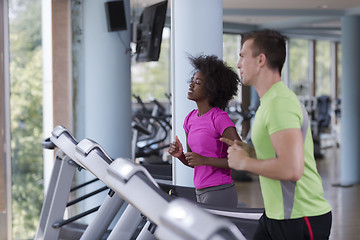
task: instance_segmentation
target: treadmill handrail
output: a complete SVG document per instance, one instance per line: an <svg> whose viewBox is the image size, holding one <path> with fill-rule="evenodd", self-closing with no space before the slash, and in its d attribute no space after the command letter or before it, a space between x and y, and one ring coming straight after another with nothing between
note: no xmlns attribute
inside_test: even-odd
<svg viewBox="0 0 360 240"><path fill-rule="evenodd" d="M56 145L50 140L50 136L49 138L45 138L41 143L44 149L48 149L51 150L55 149Z"/></svg>
<svg viewBox="0 0 360 240"><path fill-rule="evenodd" d="M142 173L149 179L146 179L150 181L158 188L160 187L157 183L146 169L142 166L133 162L130 160L122 158L118 158L109 166L108 171L108 173L118 177L120 179L125 183L125 182L129 181L131 177L138 173Z"/></svg>
<svg viewBox="0 0 360 240"><path fill-rule="evenodd" d="M122 158L117 158L109 164L108 159L105 159L107 155L97 143L88 139L84 139L76 146L76 155L79 161L86 165L88 170L101 180L114 191L119 194L122 198L141 212L157 225L162 224L160 219L164 210L168 208L170 201L157 191L154 190L154 186L160 190L158 185L147 170L140 165L128 159ZM221 228L222 233L228 232L231 227L238 235L242 235L239 229L230 221L226 220L226 228ZM202 213L201 216L210 216L208 220L215 219L216 216L200 208L196 208L194 202L192 206ZM151 204L144 202L145 198L152 199ZM232 239L245 239L243 238L229 238ZM96 152L92 150L97 149ZM220 233L215 236L219 236ZM205 217L206 222L207 217Z"/></svg>
<svg viewBox="0 0 360 240"><path fill-rule="evenodd" d="M103 149L98 143L91 139L87 138L85 138L77 144L76 148L76 152L84 156L85 157L92 151L98 151L99 155L108 163L110 164L113 160L112 159Z"/></svg>
<svg viewBox="0 0 360 240"><path fill-rule="evenodd" d="M161 224L157 226L159 230L154 233L160 239L181 239L202 240L213 239L236 240L245 240L245 238L239 229L229 221L211 214L205 211L203 211L188 200L183 198L177 198L171 201L160 217Z"/></svg>
<svg viewBox="0 0 360 240"><path fill-rule="evenodd" d="M85 167L79 162L75 156L75 147L78 142L70 132L70 131L63 126L59 125L52 131L52 136L51 134L50 140L60 149L71 159L83 168L85 169Z"/></svg>
<svg viewBox="0 0 360 240"><path fill-rule="evenodd" d="M57 126L56 126L52 132L52 136L56 137L54 138L59 138L62 134L66 134L69 139L76 145L77 144L77 140L75 138L70 132L68 129L63 126L59 125Z"/></svg>

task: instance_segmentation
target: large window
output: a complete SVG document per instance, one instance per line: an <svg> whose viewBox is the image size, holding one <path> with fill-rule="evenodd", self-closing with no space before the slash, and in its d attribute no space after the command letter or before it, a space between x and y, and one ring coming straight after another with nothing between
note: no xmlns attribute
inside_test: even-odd
<svg viewBox="0 0 360 240"><path fill-rule="evenodd" d="M132 89L132 93L141 97L145 101L155 98L159 100L166 100L166 94L170 93L170 28L164 28L159 61L155 62L149 62L137 63L133 56L131 67ZM232 34L224 34L223 39L223 60L237 72L237 64L240 47L240 36Z"/></svg>
<svg viewBox="0 0 360 240"><path fill-rule="evenodd" d="M337 89L337 93L339 95L334 97L340 97L341 89L341 83L342 77L341 79L342 73L342 63L341 65L342 60L341 49L341 44L337 44L337 55L338 59L337 64L337 79L338 79L336 87Z"/></svg>
<svg viewBox="0 0 360 240"><path fill-rule="evenodd" d="M41 35L41 0L27 1L17 1L13 0L9 1L10 47L10 87L11 129L12 185L12 213L13 239L30 239L34 237L40 214L41 207L43 202L43 164L41 140L43 139L42 132L42 58Z"/></svg>
<svg viewBox="0 0 360 240"><path fill-rule="evenodd" d="M326 95L334 97L331 90L332 85L331 78L331 67L332 60L331 51L331 46L332 42L324 40L316 40L316 41L305 39L291 38L289 41L289 87L299 96L314 96ZM341 73L341 47L338 43L337 53L338 57L337 78L340 79ZM315 51L314 51L309 47L313 42ZM339 93L340 88L339 81L336 87ZM315 74L311 75L313 70ZM313 87L315 91L313 93ZM313 58L314 60L314 66L313 63Z"/></svg>
<svg viewBox="0 0 360 240"><path fill-rule="evenodd" d="M238 72L237 66L239 58L240 48L240 44L241 36L236 34L224 34L223 37L223 59L227 64L227 65L231 67L235 70L234 71ZM235 100L236 101L237 99L241 99L242 95L241 87L239 87L238 95Z"/></svg>
<svg viewBox="0 0 360 240"><path fill-rule="evenodd" d="M161 101L167 99L165 94L169 94L170 90L170 28L164 28L160 54L159 60L156 62L147 62L137 63L134 56L132 59L131 69L132 89L132 93L141 97L145 102L154 98Z"/></svg>
<svg viewBox="0 0 360 240"><path fill-rule="evenodd" d="M223 37L223 60L231 67L235 70L237 70L237 65L239 57L240 47L240 35L230 34L224 34Z"/></svg>
<svg viewBox="0 0 360 240"><path fill-rule="evenodd" d="M289 52L288 56L289 64L289 86L297 95L301 95L306 96L311 94L311 82L309 78L309 53L308 40L304 39L300 39L292 38L289 42Z"/></svg>
<svg viewBox="0 0 360 240"><path fill-rule="evenodd" d="M329 41L317 41L316 44L316 65L315 63L316 69L316 89L315 94L316 96L325 95L331 96L331 42Z"/></svg>

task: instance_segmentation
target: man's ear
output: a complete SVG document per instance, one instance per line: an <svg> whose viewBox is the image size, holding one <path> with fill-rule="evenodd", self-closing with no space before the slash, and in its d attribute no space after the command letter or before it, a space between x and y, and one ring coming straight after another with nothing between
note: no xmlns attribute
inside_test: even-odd
<svg viewBox="0 0 360 240"><path fill-rule="evenodd" d="M266 62L266 58L265 54L261 53L260 55L259 53L258 59L258 63L262 66L264 66Z"/></svg>

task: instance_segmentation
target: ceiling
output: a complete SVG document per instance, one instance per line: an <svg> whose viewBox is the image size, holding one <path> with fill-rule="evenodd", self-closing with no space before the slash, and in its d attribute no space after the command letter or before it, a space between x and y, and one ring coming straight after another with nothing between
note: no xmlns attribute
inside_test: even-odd
<svg viewBox="0 0 360 240"><path fill-rule="evenodd" d="M310 38L321 38L339 40L341 33L341 17L352 15L360 15L360 0L223 0L223 12L224 32L231 33L240 33L253 30L267 28L276 29L284 33L289 36L294 36ZM131 8L142 8L159 2L162 0L130 0ZM171 0L168 5L170 8Z"/></svg>

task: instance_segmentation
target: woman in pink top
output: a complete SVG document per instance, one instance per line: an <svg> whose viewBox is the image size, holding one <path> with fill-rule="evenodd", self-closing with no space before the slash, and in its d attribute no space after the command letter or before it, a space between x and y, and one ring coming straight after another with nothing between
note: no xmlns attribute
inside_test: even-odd
<svg viewBox="0 0 360 240"><path fill-rule="evenodd" d="M196 189L196 196L198 202L225 207L237 207L237 192L231 176L231 170L229 169L227 155L227 145L220 141L220 137L225 137L235 140L240 140L234 125L228 115L224 110L230 101L237 93L239 82L239 78L237 74L221 60L214 56L189 57L195 73L191 79L188 92L188 99L196 102L198 108L191 111L186 117L184 123L184 129L186 133L187 147L187 152L183 153L183 147L178 138L169 146L169 154L177 158L185 165L194 168L194 185Z"/></svg>

